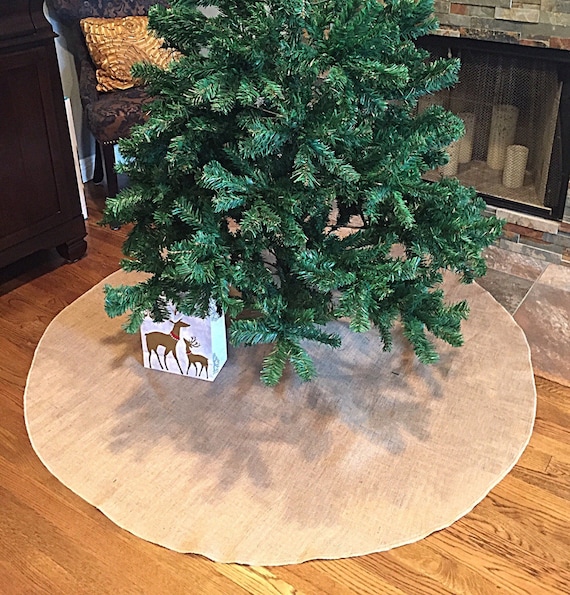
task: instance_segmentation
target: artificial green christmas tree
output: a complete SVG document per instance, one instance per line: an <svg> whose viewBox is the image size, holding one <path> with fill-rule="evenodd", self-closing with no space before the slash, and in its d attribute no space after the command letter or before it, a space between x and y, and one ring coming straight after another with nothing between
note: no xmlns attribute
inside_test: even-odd
<svg viewBox="0 0 570 595"><path fill-rule="evenodd" d="M399 317L420 361L428 363L438 359L428 333L455 345L461 345L460 324L468 309L465 303L446 305L440 285L443 268L458 272L467 283L486 272L480 252L500 234L500 222L482 215L483 201L452 177L428 183L421 175L447 162L446 147L464 132L461 120L437 105L417 114L418 98L454 85L460 65L456 59L431 59L414 41L435 28L432 0L271 0L260 2L218 0L218 15L206 19L195 0L172 0L170 9L157 6L150 10L150 27L180 56L166 71L148 64L136 64L134 74L145 81L156 100L150 105L148 121L120 144L130 185L106 205L106 224L134 224L124 245L123 269L150 272L148 280L133 286L107 287L106 309L110 317L130 312L127 330L136 332L147 312L156 320L165 319L168 299L184 314L206 316L211 297L231 318L230 339L235 345L272 344L260 376L269 386L278 382L288 361L304 380L316 373L302 342L308 340L339 346L339 337L326 331L327 321L348 316L351 329L359 333L376 327L383 349L390 349L392 325ZM338 233L350 221L359 225L348 234Z"/></svg>

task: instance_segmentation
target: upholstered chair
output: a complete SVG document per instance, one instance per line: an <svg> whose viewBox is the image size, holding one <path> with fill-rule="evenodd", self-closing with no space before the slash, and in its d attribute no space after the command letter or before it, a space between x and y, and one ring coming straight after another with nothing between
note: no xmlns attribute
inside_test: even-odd
<svg viewBox="0 0 570 595"><path fill-rule="evenodd" d="M143 106L151 99L139 85L128 89L103 92L97 90L96 68L88 51L80 24L81 20L88 17L110 18L146 15L150 6L157 4L167 5L167 0L47 0L51 15L64 26L63 32L68 48L74 56L78 75L80 95L87 125L97 142L97 153L95 179L103 176L100 168L101 158L107 180L107 196L115 196L118 190L117 176L115 170L114 147L120 138L128 136L133 125L144 121Z"/></svg>

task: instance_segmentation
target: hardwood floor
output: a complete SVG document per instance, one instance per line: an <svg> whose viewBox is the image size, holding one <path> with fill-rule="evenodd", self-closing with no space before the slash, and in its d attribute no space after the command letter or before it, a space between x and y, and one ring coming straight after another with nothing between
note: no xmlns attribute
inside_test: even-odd
<svg viewBox="0 0 570 595"><path fill-rule="evenodd" d="M378 595L387 594L561 594L570 592L570 389L537 377L538 407L536 426L529 446L512 472L469 514L448 528L419 542L385 552L351 559L308 562L300 565L268 568L218 564L199 556L178 554L139 539L124 531L57 481L41 464L30 445L24 424L22 400L27 373L37 344L48 324L58 312L118 267L124 233L96 226L104 200L98 188L88 185L89 229L87 257L76 263L64 265L56 252L36 254L0 271L0 595L64 595L143 594L147 595L268 594Z"/></svg>

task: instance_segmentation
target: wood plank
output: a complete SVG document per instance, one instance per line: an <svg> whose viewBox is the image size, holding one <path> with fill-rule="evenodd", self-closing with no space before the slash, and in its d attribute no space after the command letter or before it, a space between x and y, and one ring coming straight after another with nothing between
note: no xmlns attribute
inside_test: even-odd
<svg viewBox="0 0 570 595"><path fill-rule="evenodd" d="M0 500L3 504L4 523L0 526L0 538L3 545L1 557L19 560L19 572L34 584L42 577L50 592L74 593L107 592L91 590L100 583L100 576L122 585L136 592L184 594L199 586L214 593L249 593L217 572L209 571L210 563L197 556L183 556L143 541L122 530L93 508L73 494L56 493L45 485L19 482L17 478L4 475L0 477L0 485L7 485L9 491L0 486ZM117 565L117 560L137 562L133 565ZM79 584L73 585L64 576L72 577ZM49 558L54 560L53 566L49 567ZM23 524L24 531L15 530ZM75 516L76 522L68 522ZM57 565L63 565L63 572Z"/></svg>
<svg viewBox="0 0 570 595"><path fill-rule="evenodd" d="M562 542L570 545L570 533L567 528L570 517L570 501L551 493L547 489L530 484L510 474L500 483L495 488L488 497L501 510L522 522L523 520L526 526L533 527L538 531Z"/></svg>
<svg viewBox="0 0 570 595"><path fill-rule="evenodd" d="M529 444L525 450L517 463L517 468L536 472L545 473L552 459L552 455L537 448L533 444Z"/></svg>
<svg viewBox="0 0 570 595"><path fill-rule="evenodd" d="M344 584L339 582L325 570L318 567L309 562L301 564L272 567L269 568L273 574L282 578L292 584L297 585L301 592L307 595L327 595L331 594L340 595L351 595L356 592L349 588ZM401 591L382 591L391 595L401 595Z"/></svg>
<svg viewBox="0 0 570 595"><path fill-rule="evenodd" d="M335 560L318 560L305 563L310 571L316 570L326 575L334 581L335 588L344 590L349 593L357 593L363 595L374 595L383 594L398 595L402 592L409 593L406 589L407 583L402 577L395 585L390 574L391 564L383 563L383 572L379 573L366 567L366 565L361 563L365 557L361 558L350 558ZM388 576L384 577L386 572Z"/></svg>
<svg viewBox="0 0 570 595"><path fill-rule="evenodd" d="M566 442L549 436L542 432L540 425L535 425L534 433L531 438L530 445L544 453L547 453L551 455L553 460L559 461L565 464L570 464L570 442Z"/></svg>
<svg viewBox="0 0 570 595"><path fill-rule="evenodd" d="M511 473L515 477L523 481L528 484L544 489L557 496L564 499L570 499L570 465L558 461L551 457L546 471L538 471L517 466Z"/></svg>
<svg viewBox="0 0 570 595"><path fill-rule="evenodd" d="M43 584L40 584L31 585L31 580L25 577L14 568L12 563L9 561L0 560L0 585L8 585L11 590L11 595L52 595ZM43 577L39 580L43 583Z"/></svg>
<svg viewBox="0 0 570 595"><path fill-rule="evenodd" d="M524 564L531 573L535 573L545 563L570 570L570 560L568 556L568 545L545 532L540 532L530 529L525 522L497 504L492 493L488 498L482 501L469 515L453 526L448 532L452 534L466 532L465 539L471 539L474 535L486 550L493 549L502 555L506 553L517 561L518 565Z"/></svg>
<svg viewBox="0 0 570 595"><path fill-rule="evenodd" d="M464 594L475 595L495 592L496 588L495 582L488 578L481 575L480 571L467 565L461 557L442 552L441 548L435 547L431 544L438 541L437 535L417 543L391 551L386 554L405 566L416 575L414 583L418 586L418 593L434 592L439 593L439 589L457 595ZM424 577L430 577L431 584L428 588ZM433 585L438 585L434 589Z"/></svg>
<svg viewBox="0 0 570 595"><path fill-rule="evenodd" d="M259 566L247 566L235 564L220 564L218 567L219 572L226 577L231 579L234 583L242 587L249 593L256 595L308 595L303 591L295 587L286 580L278 578L272 571L267 568Z"/></svg>
<svg viewBox="0 0 570 595"><path fill-rule="evenodd" d="M360 565L370 568L377 574L381 573L393 582L397 582L403 589L405 593L412 595L420 595L424 593L443 594L456 594L456 585L451 585L445 572L449 569L449 558L442 565L443 557L437 558L427 551L424 543L419 548L416 543L406 547L394 549L383 554L380 568L377 563L381 560L375 556L367 557L358 561Z"/></svg>
<svg viewBox="0 0 570 595"><path fill-rule="evenodd" d="M527 567L524 559L514 559L522 551L509 547L509 543L498 540L488 541L487 535L478 534L475 528L471 526L466 530L455 526L440 535L435 546L442 555L459 560L461 564L475 570L479 576L496 587L492 592L501 591L514 595L559 595L564 592L565 585L570 584L567 572L555 565L544 563L538 570L535 566ZM491 593L482 589L483 593Z"/></svg>

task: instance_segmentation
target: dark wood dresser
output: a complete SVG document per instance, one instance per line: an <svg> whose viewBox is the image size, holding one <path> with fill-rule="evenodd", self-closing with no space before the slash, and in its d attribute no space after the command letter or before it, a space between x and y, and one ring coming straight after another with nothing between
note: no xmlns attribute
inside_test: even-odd
<svg viewBox="0 0 570 595"><path fill-rule="evenodd" d="M43 0L0 0L0 267L41 249L55 247L65 259L74 260L81 258L86 251L86 230L82 213L66 116L65 107L54 43L54 33L43 12Z"/></svg>

